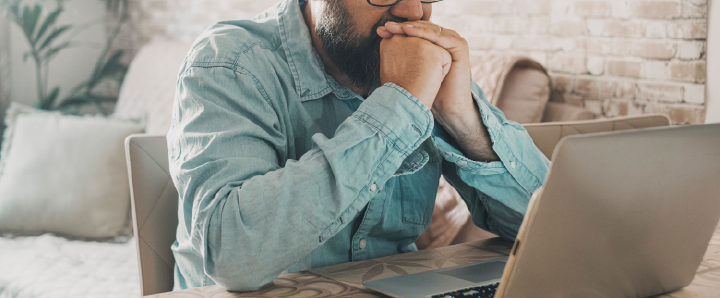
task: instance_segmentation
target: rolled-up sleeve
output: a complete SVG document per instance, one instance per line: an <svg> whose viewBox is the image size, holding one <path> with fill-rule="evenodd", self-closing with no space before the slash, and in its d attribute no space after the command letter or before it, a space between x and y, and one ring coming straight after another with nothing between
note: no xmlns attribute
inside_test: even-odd
<svg viewBox="0 0 720 298"><path fill-rule="evenodd" d="M473 220L477 226L509 240L514 240L533 192L542 186L551 162L536 147L526 131L521 125L506 119L501 111L488 103L482 91L477 85L473 84L473 95L483 121L491 138L492 148L501 160L493 162L476 162L464 156L451 136L438 124L433 131L432 140L444 158L443 173L446 179L459 193L466 202L471 212Z"/></svg>

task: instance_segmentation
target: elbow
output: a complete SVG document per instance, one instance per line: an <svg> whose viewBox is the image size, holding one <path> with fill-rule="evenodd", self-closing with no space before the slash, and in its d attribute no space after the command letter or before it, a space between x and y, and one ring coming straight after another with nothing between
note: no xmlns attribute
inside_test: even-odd
<svg viewBox="0 0 720 298"><path fill-rule="evenodd" d="M250 278L246 280L230 280L216 283L220 286L228 291L235 292L246 292L255 291L261 288L265 285L270 283L272 280L268 282L262 282L258 279Z"/></svg>
<svg viewBox="0 0 720 298"><path fill-rule="evenodd" d="M246 274L240 274L238 273L245 270L235 268L235 270L222 272L213 272L210 276L217 285L231 292L244 292L255 291L272 282L277 277L266 274L255 272L249 272L245 271Z"/></svg>
<svg viewBox="0 0 720 298"><path fill-rule="evenodd" d="M274 280L279 274L272 267L264 266L258 262L246 262L241 260L253 260L262 259L262 257L254 256L240 255L223 253L222 251L215 251L215 253L211 250L209 255L204 264L205 274L213 280L215 284L229 291L238 292L244 292L257 290Z"/></svg>

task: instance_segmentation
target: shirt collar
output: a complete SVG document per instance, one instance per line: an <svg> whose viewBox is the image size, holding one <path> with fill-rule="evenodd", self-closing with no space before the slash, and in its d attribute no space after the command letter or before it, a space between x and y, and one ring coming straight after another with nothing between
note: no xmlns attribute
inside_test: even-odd
<svg viewBox="0 0 720 298"><path fill-rule="evenodd" d="M296 90L299 95L302 102L320 98L334 91L339 98L349 98L354 97L353 93L348 89L341 86L330 76L326 72L322 61L312 45L311 36L304 19L298 0L283 0L278 10L278 20L280 36L283 48L287 54L289 66L293 75Z"/></svg>

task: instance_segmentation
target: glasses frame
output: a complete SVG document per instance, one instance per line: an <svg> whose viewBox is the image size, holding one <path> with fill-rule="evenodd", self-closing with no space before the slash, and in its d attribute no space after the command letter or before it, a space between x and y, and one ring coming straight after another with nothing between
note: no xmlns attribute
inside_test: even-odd
<svg viewBox="0 0 720 298"><path fill-rule="evenodd" d="M368 3L373 6L380 7L388 7L393 6L399 3L404 0L396 0L395 3L391 4L382 5L374 4L371 2L373 0L367 0ZM434 3L444 1L442 0L430 0L428 1L420 1L421 3L426 4Z"/></svg>

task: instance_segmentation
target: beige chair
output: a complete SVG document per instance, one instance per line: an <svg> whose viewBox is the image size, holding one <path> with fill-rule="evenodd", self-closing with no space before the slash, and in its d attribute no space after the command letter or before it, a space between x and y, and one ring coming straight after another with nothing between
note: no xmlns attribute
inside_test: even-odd
<svg viewBox="0 0 720 298"><path fill-rule="evenodd" d="M170 248L175 240L175 235L178 223L178 195L169 173L167 146L165 136L141 135L131 135L126 140L125 144L130 183L134 234L136 239L139 263L141 294L148 295L171 291L173 287L174 257Z"/></svg>
<svg viewBox="0 0 720 298"><path fill-rule="evenodd" d="M670 120L667 115L663 114L644 114L646 115L619 117L615 118L581 121L556 122L544 123L536 123L523 125L538 148L548 159L551 159L554 149L561 139L567 136L579 134L616 131L664 126L670 125Z"/></svg>

